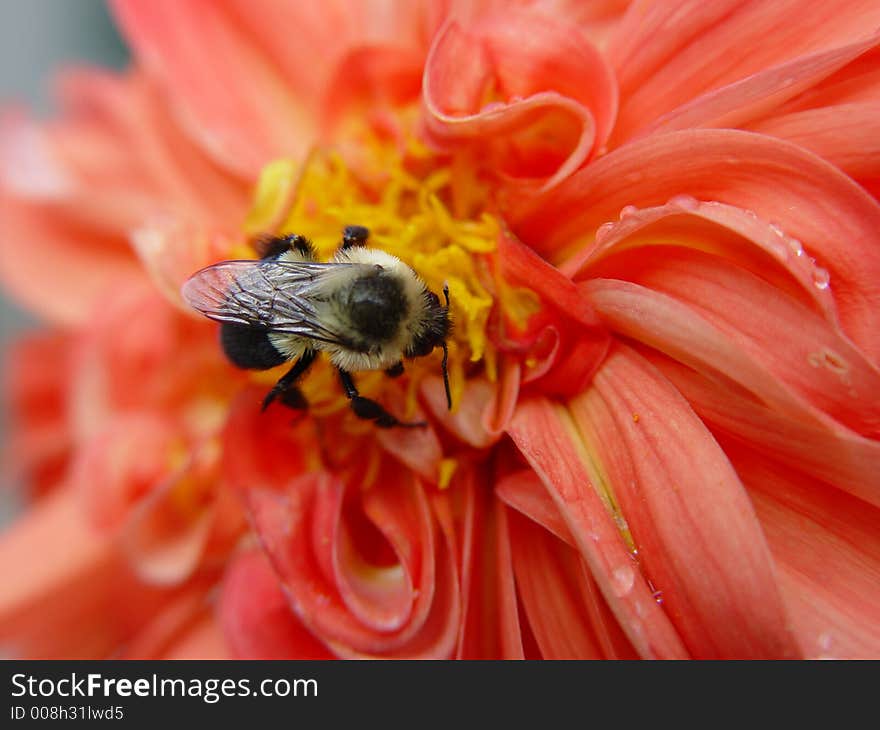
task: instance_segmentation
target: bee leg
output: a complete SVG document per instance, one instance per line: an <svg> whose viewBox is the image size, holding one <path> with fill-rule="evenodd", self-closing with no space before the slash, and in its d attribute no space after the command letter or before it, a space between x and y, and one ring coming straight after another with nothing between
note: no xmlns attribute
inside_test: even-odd
<svg viewBox="0 0 880 730"><path fill-rule="evenodd" d="M400 376L404 373L404 369L403 362L401 361L388 368L383 372L390 377L395 378Z"/></svg>
<svg viewBox="0 0 880 730"><path fill-rule="evenodd" d="M316 358L317 354L314 350L306 350L286 374L281 377L264 399L261 410L265 411L272 402L277 399L282 404L294 409L307 409L307 402L299 389L295 387L295 383L307 370Z"/></svg>
<svg viewBox="0 0 880 730"><path fill-rule="evenodd" d="M347 226L343 229L343 236L341 250L345 250L352 247L359 246L365 246L369 235L369 229L362 226L351 225Z"/></svg>
<svg viewBox="0 0 880 730"><path fill-rule="evenodd" d="M351 374L341 369L338 369L341 381L346 394L351 401L351 407L356 416L362 419L375 421L376 425L383 428L389 428L397 426L406 427L422 427L427 424L423 422L403 423L394 416L386 411L379 403L370 399L360 396L352 378Z"/></svg>

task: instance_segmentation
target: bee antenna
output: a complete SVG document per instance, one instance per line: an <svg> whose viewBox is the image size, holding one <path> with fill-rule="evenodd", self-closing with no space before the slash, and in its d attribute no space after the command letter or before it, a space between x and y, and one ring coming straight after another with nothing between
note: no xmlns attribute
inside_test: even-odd
<svg viewBox="0 0 880 730"><path fill-rule="evenodd" d="M447 283L444 283L443 292L446 303L446 309L448 310L450 306L449 290L448 285Z"/></svg>
<svg viewBox="0 0 880 730"><path fill-rule="evenodd" d="M448 363L448 348L445 340L440 343L443 350L443 357L441 365L447 401L448 409L451 410L452 406L452 401L449 382L447 365Z"/></svg>

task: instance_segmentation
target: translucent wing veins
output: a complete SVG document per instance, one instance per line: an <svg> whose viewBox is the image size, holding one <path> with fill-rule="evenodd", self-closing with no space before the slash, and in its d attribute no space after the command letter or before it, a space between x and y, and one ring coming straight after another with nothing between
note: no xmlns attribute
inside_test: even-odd
<svg viewBox="0 0 880 730"><path fill-rule="evenodd" d="M320 321L313 299L321 279L334 267L354 264L300 262L286 262L259 260L235 260L218 263L196 272L182 287L183 298L196 310L216 321L240 324L332 343L345 344L345 337L328 329Z"/></svg>

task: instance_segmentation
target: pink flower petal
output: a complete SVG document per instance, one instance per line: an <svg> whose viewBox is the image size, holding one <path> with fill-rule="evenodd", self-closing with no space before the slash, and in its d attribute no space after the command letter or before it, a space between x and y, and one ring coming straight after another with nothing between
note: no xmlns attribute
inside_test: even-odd
<svg viewBox="0 0 880 730"><path fill-rule="evenodd" d="M453 21L438 33L425 65L424 100L427 111L426 124L433 139L441 144L479 144L481 159L491 168L511 177L540 180L546 190L577 169L609 134L616 111L616 87L602 57L573 25L563 24L545 13L507 10L503 14L487 15L465 26ZM531 40L527 47L520 40L525 34Z"/></svg>
<svg viewBox="0 0 880 730"><path fill-rule="evenodd" d="M607 510L597 490L599 483L591 469L582 441L566 409L547 400L532 399L521 402L508 430L515 443L542 480L562 515L606 601L641 657L684 658L689 654L672 623L654 599L652 590L640 572L614 518Z"/></svg>
<svg viewBox="0 0 880 730"><path fill-rule="evenodd" d="M722 202L755 212L758 216L779 226L788 236L798 239L815 258L818 266L828 271L843 330L873 361L880 361L880 309L875 305L880 291L880 204L836 168L793 144L760 135L732 130L695 130L655 136L629 144L592 163L549 194L519 204L514 229L526 243L543 242L539 251L557 263L577 254L592 242L592 236L601 223L618 218L620 210L629 204L644 207L662 204L677 194L686 193L697 199Z"/></svg>
<svg viewBox="0 0 880 730"><path fill-rule="evenodd" d="M230 8L201 0L184 3L162 0L147 3L136 0L116 0L112 7L128 39L149 71L157 75L169 90L190 136L221 164L238 174L254 179L264 164L280 157L302 158L317 134L306 107L293 96L282 73L263 47L238 24Z"/></svg>
<svg viewBox="0 0 880 730"><path fill-rule="evenodd" d="M83 323L103 300L109 287L130 283L136 286L144 277L125 240L119 236L83 229L63 212L43 205L14 200L0 191L0 276L7 293L30 311L59 325L68 326Z"/></svg>
<svg viewBox="0 0 880 730"><path fill-rule="evenodd" d="M446 551L436 553L431 529L421 531L422 541L414 540L403 532L385 535L407 553L404 558L418 574L414 575L408 598L412 605L411 619L398 630L380 627L382 605L367 602L367 595L352 582L354 566L344 558L334 557L338 539L325 531L329 500L338 499L342 486L328 474L314 474L297 477L283 495L260 490L249 490L248 499L256 530L282 582L286 586L293 610L311 631L341 656L446 656L453 650L457 628L455 576L454 564ZM371 506L364 506L368 514L381 528L390 529L395 520L393 510L422 510L421 486L381 486L388 496L377 495ZM379 569L372 580L396 579L384 569ZM420 529L418 523L408 520L398 525L407 531ZM340 570L349 572L340 577Z"/></svg>
<svg viewBox="0 0 880 730"><path fill-rule="evenodd" d="M495 493L505 503L532 520L572 547L576 547L576 543L552 498L536 474L530 469L505 475L496 485ZM604 656L613 659L632 659L638 656L606 603L594 581L585 562L581 559L583 580L578 581L592 628Z"/></svg>
<svg viewBox="0 0 880 730"><path fill-rule="evenodd" d="M829 6L819 8L806 0L789 0L770 4L762 3L717 2L700 6L681 0L648 6L632 5L609 48L609 54L618 76L621 89L621 109L613 140L615 145L627 140L637 131L671 110L704 93L800 56L860 41L873 34L880 23L880 8L869 0L849 4L845 13Z"/></svg>
<svg viewBox="0 0 880 730"><path fill-rule="evenodd" d="M220 599L219 612L225 636L235 656L245 659L329 659L333 656L295 617L281 589L281 585L267 558L261 551L252 550L237 557L227 570Z"/></svg>
<svg viewBox="0 0 880 730"><path fill-rule="evenodd" d="M665 114L635 134L639 137L655 133L697 127L736 127L772 112L778 106L813 86L880 42L880 36L875 35L867 40L796 58L773 67L762 69L743 79L702 95Z"/></svg>
<svg viewBox="0 0 880 730"><path fill-rule="evenodd" d="M495 494L506 504L537 523L556 537L572 546L576 546L576 542L565 521L537 474L529 468L506 475L496 483Z"/></svg>
<svg viewBox="0 0 880 730"><path fill-rule="evenodd" d="M163 482L155 484L152 492L133 510L122 531L122 543L136 572L145 582L162 585L175 585L187 579L197 568L207 545L216 516L214 508L218 500L217 469L218 452L214 443L195 448L189 462Z"/></svg>
<svg viewBox="0 0 880 730"><path fill-rule="evenodd" d="M789 140L808 149L837 166L872 192L876 197L880 191L878 184L880 177L880 101L840 104L825 108L809 109L759 120L748 125L751 130Z"/></svg>
<svg viewBox="0 0 880 730"><path fill-rule="evenodd" d="M461 550L462 618L456 659L524 659L521 629L516 598L507 512L498 501L491 498L484 488L485 473L482 469L469 468L455 479L453 487L457 492L463 492L464 512Z"/></svg>
<svg viewBox="0 0 880 730"><path fill-rule="evenodd" d="M808 399L769 369L770 360L765 353L756 355L734 334L727 334L692 308L664 294L626 282L596 278L583 286L596 306L603 314L610 327L632 339L643 342L715 380L721 379L720 388L727 391L732 384L736 391L736 398L728 398L729 407L752 413L756 420L747 420L748 428L763 432L768 428L760 417L766 410L754 407L755 398L767 406L766 411L776 422L800 422L805 425L797 431L840 435L843 444L857 447L853 451L863 456L845 459L852 468L868 454L859 443L858 437L835 420L836 410L826 414L810 403ZM853 398L847 390L842 397L854 411L850 417L865 425L870 425L876 406L873 400ZM875 504L880 497L875 484L845 479L840 486ZM833 349L797 367L823 368L836 378ZM801 450L798 443L773 438L769 443L777 444L783 453ZM739 403L745 393L752 402L751 406ZM723 399L717 403L723 413ZM862 467L856 467L856 475Z"/></svg>
<svg viewBox="0 0 880 730"><path fill-rule="evenodd" d="M586 577L581 571L577 552L553 537L544 529L513 513L510 518L512 556L517 585L530 626L545 659L602 659L603 655L585 609L582 583Z"/></svg>
<svg viewBox="0 0 880 730"><path fill-rule="evenodd" d="M227 643L217 620L212 611L205 611L199 622L194 624L167 652L162 658L168 660L180 659L191 660L223 660L232 658Z"/></svg>
<svg viewBox="0 0 880 730"><path fill-rule="evenodd" d="M569 408L586 446L607 481L609 495L632 534L642 571L662 594L663 606L692 652L698 657L795 657L799 650L787 626L787 618L776 582L774 566L755 515L740 482L721 449L678 392L657 371L631 349L614 350L594 380L594 387L570 403Z"/></svg>
<svg viewBox="0 0 880 730"><path fill-rule="evenodd" d="M880 493L877 488L876 474L880 471L880 442L862 437L819 413L809 410L787 414L759 402L750 396L744 397L740 388L700 374L688 366L676 362L651 350L647 354L653 362L687 399L696 412L714 431L746 441L756 450L775 459L806 476L816 477L873 505L880 505Z"/></svg>
<svg viewBox="0 0 880 730"><path fill-rule="evenodd" d="M105 658L131 637L159 609L169 593L143 585L136 579L115 550L111 539L93 529L83 515L83 508L76 491L63 487L41 501L0 538L0 568L4 577L0 600L0 639L5 653L32 658ZM130 601L132 594L138 594L138 601Z"/></svg>
<svg viewBox="0 0 880 730"><path fill-rule="evenodd" d="M742 448L731 445L728 449L734 464L750 492L780 574L780 584L796 633L808 656L831 658L874 658L880 651L880 510L828 488L819 481L778 466Z"/></svg>
<svg viewBox="0 0 880 730"><path fill-rule="evenodd" d="M784 411L803 410L806 404L830 415L842 424L866 436L880 436L880 407L870 396L880 391L880 373L855 347L818 316L769 283L720 258L692 250L664 248L657 255L641 256L638 264L618 262L613 273L628 277L633 283L609 279L595 279L582 285L611 328L639 339L649 338L656 347L696 364L703 352L713 360L708 365ZM710 339L728 351L728 358L720 358L720 349L711 350ZM665 310L666 324L648 321L661 318L660 310ZM773 379L753 376L758 368ZM701 331L708 335L697 344ZM786 392L774 393L781 385Z"/></svg>

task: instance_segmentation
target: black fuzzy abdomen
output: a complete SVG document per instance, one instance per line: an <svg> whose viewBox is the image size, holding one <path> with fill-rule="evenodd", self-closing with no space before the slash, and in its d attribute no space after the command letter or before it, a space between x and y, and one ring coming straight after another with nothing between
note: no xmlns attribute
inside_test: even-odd
<svg viewBox="0 0 880 730"><path fill-rule="evenodd" d="M266 330L238 324L225 322L221 324L220 339L223 350L230 361L239 368L262 370L269 369L285 362L287 358L278 351L270 341Z"/></svg>
<svg viewBox="0 0 880 730"><path fill-rule="evenodd" d="M371 342L383 342L395 337L402 321L408 310L408 304L401 283L396 279L385 276L368 276L356 280L347 293L347 312L353 329L365 340Z"/></svg>

